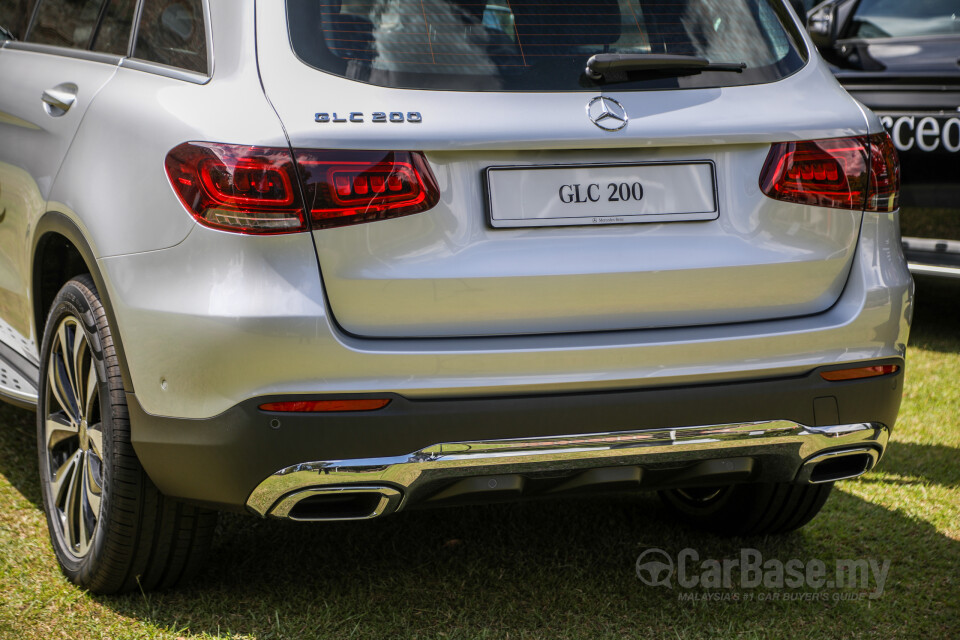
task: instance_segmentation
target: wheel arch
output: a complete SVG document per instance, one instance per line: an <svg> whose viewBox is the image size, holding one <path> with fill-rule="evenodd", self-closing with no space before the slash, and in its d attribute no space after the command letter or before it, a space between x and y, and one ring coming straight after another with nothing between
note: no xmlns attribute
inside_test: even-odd
<svg viewBox="0 0 960 640"><path fill-rule="evenodd" d="M44 327L53 301L61 287L73 277L86 273L90 275L96 286L110 326L114 328L113 337L125 391L132 394L133 388L118 326L107 288L90 244L76 223L60 212L49 211L40 218L35 229L31 263L31 291L36 341L38 345L42 344Z"/></svg>

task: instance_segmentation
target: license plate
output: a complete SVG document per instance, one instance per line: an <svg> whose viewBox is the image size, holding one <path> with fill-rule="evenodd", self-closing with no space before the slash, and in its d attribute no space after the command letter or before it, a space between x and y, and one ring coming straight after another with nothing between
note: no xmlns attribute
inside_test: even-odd
<svg viewBox="0 0 960 640"><path fill-rule="evenodd" d="M490 219L493 227L515 227L622 224L630 223L711 220L718 217L714 164L708 161L666 163L505 167L491 167L486 170Z"/></svg>

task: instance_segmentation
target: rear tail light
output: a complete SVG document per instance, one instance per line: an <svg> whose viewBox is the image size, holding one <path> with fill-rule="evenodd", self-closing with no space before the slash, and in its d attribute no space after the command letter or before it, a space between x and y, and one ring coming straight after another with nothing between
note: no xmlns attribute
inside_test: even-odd
<svg viewBox="0 0 960 640"><path fill-rule="evenodd" d="M422 212L432 208L439 201L439 188L426 160L420 152L295 150L296 163L288 149L196 142L180 144L168 153L165 163L168 178L184 205L200 223L217 229L250 234L278 234L349 225L386 219ZM306 198L306 207L300 194Z"/></svg>
<svg viewBox="0 0 960 640"><path fill-rule="evenodd" d="M871 366L848 369L825 371L820 374L823 379L832 382L861 379L886 375L899 371L899 365L877 365Z"/></svg>
<svg viewBox="0 0 960 640"><path fill-rule="evenodd" d="M184 205L200 223L210 227L247 234L271 234L303 231L307 229L297 183L293 160L288 149L257 147L197 142L180 144L168 153L165 163L169 179Z"/></svg>
<svg viewBox="0 0 960 640"><path fill-rule="evenodd" d="M760 179L761 190L769 197L784 201L816 206L869 211L894 211L899 204L899 163L892 142L887 133L868 136L779 143L773 145L767 157Z"/></svg>
<svg viewBox="0 0 960 640"><path fill-rule="evenodd" d="M869 136L871 147L871 165L870 186L867 201L867 210L893 212L899 207L900 178L900 165L897 151L889 134L883 133Z"/></svg>
<svg viewBox="0 0 960 640"><path fill-rule="evenodd" d="M297 161L303 176L305 196L314 229L342 226L398 217L426 211L436 205L439 199L439 188L426 160L420 152L390 151L336 151L296 150Z"/></svg>

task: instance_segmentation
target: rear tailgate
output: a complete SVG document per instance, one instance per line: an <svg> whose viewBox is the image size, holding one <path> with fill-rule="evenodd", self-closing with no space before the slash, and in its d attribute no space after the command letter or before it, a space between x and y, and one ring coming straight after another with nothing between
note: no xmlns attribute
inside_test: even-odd
<svg viewBox="0 0 960 640"><path fill-rule="evenodd" d="M258 4L259 57L265 90L280 115L295 149L379 149L424 151L440 188L439 203L429 211L401 218L313 232L323 279L334 318L350 334L375 337L458 336L609 330L738 322L818 313L830 307L840 295L850 268L859 231L860 212L777 202L760 193L759 176L772 142L865 134L865 119L856 105L817 62L779 83L735 88L603 93L621 103L630 120L618 131L604 131L588 119L587 106L600 92L529 93L434 91L382 88L337 77L306 66L286 47L285 13ZM634 184L641 183L645 197L627 205L610 200L609 184ZM373 112L405 114L397 122L373 123ZM590 203L588 188L596 183L603 198ZM586 215L565 213L580 206Z"/></svg>

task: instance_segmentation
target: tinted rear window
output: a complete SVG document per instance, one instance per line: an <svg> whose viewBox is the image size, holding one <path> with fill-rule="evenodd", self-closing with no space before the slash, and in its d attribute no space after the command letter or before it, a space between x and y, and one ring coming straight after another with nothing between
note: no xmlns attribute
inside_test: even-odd
<svg viewBox="0 0 960 640"><path fill-rule="evenodd" d="M29 42L75 48L87 48L92 37L97 24L103 0L41 0L34 21L27 39Z"/></svg>
<svg viewBox="0 0 960 640"><path fill-rule="evenodd" d="M352 79L385 87L522 91L564 91L593 89L603 85L584 74L587 58L596 53L661 53L693 55L715 62L747 64L743 73L711 71L674 77L662 74L632 72L617 79L617 90L729 86L775 81L798 70L806 61L795 28L780 0L556 0L549 2L519 0L287 0L292 46L304 63Z"/></svg>
<svg viewBox="0 0 960 640"><path fill-rule="evenodd" d="M110 0L99 26L92 45L93 50L120 55L126 55L128 48L135 6L135 0Z"/></svg>
<svg viewBox="0 0 960 640"><path fill-rule="evenodd" d="M25 26L28 13L28 0L0 0L0 41L7 39L20 37Z"/></svg>

